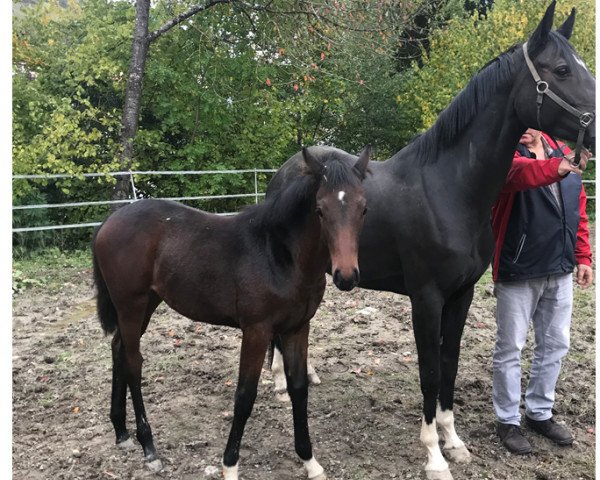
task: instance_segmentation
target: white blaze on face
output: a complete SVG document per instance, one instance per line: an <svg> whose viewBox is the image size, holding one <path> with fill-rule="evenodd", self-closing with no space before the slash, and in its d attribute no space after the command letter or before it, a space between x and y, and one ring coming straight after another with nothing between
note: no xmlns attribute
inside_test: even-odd
<svg viewBox="0 0 600 480"><path fill-rule="evenodd" d="M574 58L576 62L580 65L585 69L588 70L586 65L585 64L577 55L573 55Z"/></svg>
<svg viewBox="0 0 600 480"><path fill-rule="evenodd" d="M339 191L338 194L338 198L339 200L342 204L343 205L345 204L345 200L344 199L345 195L346 195L344 191Z"/></svg>

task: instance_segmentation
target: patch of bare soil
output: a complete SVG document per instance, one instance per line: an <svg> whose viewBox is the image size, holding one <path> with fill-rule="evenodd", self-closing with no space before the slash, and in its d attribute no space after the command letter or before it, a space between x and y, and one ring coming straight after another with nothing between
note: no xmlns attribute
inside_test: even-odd
<svg viewBox="0 0 600 480"><path fill-rule="evenodd" d="M141 344L145 359L143 388L147 411L164 469L156 475L145 468L141 448L128 452L117 451L109 418L111 378L110 338L104 336L96 317L90 271L84 271L55 293L29 288L13 298L13 479L190 479L220 478L220 464L231 421L240 342L239 331L193 323L165 307L159 307ZM315 454L331 480L424 479L425 450L419 442L421 397L408 298L392 294L358 289L349 293L338 292L329 284L323 304L312 323L310 355L323 383L311 388L309 402L311 432ZM500 444L495 434L491 394L491 357L495 332L494 301L489 274L480 282L465 328L456 394L456 428L474 457L469 465L450 464L455 479L593 479L595 468L595 351L594 289L583 292L577 288L571 351L563 365L556 401L556 416L571 428L577 440L572 448L560 448L525 428L525 433L534 445L534 454L523 457L510 456ZM271 372L263 372L258 397L244 436L240 461L240 477L245 480L272 480L305 479L304 468L294 452L291 407L274 398ZM134 432L133 411L128 400L128 423Z"/></svg>

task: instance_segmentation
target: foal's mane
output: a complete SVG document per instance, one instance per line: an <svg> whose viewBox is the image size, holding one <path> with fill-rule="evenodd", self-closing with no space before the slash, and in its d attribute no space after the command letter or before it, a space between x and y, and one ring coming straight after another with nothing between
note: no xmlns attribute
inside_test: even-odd
<svg viewBox="0 0 600 480"><path fill-rule="evenodd" d="M439 115L432 127L409 143L416 149L416 156L421 164L436 163L438 156L438 152L445 147L452 144L456 137L473 119L480 112L485 108L498 89L508 84L511 80L517 68L526 68L524 63L515 63L515 53L521 51L522 43L518 43L484 65L465 87ZM529 55L533 58L544 48L550 44L555 47L558 53L566 54L572 52L572 48L564 37L555 31L550 31L547 43L530 45Z"/></svg>
<svg viewBox="0 0 600 480"><path fill-rule="evenodd" d="M314 212L316 207L315 195L321 185L329 191L338 190L347 186L356 186L360 184L360 180L350 165L342 159L338 152L326 152L318 155L317 158L324 167L324 174L320 178L316 178L304 161L300 160L303 165L301 174L294 177L290 183L283 188L277 191L260 204L248 207L239 214L243 217L252 217L254 228L264 231L269 230L289 230L303 223L307 215Z"/></svg>

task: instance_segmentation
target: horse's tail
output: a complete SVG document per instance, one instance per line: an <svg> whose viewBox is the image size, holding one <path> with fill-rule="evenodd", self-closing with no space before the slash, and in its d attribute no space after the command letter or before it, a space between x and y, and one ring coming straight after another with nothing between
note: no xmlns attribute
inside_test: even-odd
<svg viewBox="0 0 600 480"><path fill-rule="evenodd" d="M274 356L274 351L275 345L274 340L272 340L269 345L267 352L267 364L268 370L272 369L273 360Z"/></svg>
<svg viewBox="0 0 600 480"><path fill-rule="evenodd" d="M274 357L274 351L276 347L280 352L282 351L281 342L281 337L276 335L270 343L267 352L267 366L270 371L272 368L273 361Z"/></svg>
<svg viewBox="0 0 600 480"><path fill-rule="evenodd" d="M95 244L96 238L99 228L95 232L93 237L92 244L93 268L94 279L97 291L97 312L102 328L106 334L112 333L117 329L118 323L116 310L109 293L108 288L98 264L95 251Z"/></svg>

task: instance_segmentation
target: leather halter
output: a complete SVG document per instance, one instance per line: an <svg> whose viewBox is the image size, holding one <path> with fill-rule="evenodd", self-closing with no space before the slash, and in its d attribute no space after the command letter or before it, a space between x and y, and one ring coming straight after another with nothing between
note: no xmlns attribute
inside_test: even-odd
<svg viewBox="0 0 600 480"><path fill-rule="evenodd" d="M591 123L595 117L594 113L588 112L582 112L571 105L567 103L551 90L547 82L541 79L530 58L527 51L527 41L522 46L526 63L536 83L537 99L536 98L537 112L537 118L538 128L542 131L541 120L541 109L544 95L546 95L562 108L579 119L579 129L575 152L575 156L572 162L572 166L579 166L581 151L585 130Z"/></svg>

